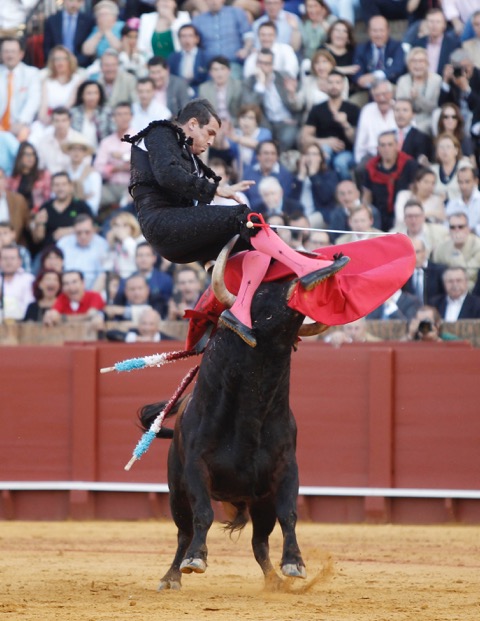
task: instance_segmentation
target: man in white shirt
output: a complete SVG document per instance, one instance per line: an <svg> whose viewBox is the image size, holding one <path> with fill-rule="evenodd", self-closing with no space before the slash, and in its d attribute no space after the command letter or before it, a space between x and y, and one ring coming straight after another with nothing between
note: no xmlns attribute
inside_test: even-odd
<svg viewBox="0 0 480 621"><path fill-rule="evenodd" d="M480 235L480 191L478 187L479 182L477 170L468 165L462 165L457 172L457 177L461 194L459 198L449 200L446 207L446 212L447 216L464 211L467 214L469 227L476 235Z"/></svg>
<svg viewBox="0 0 480 621"><path fill-rule="evenodd" d="M450 267L443 273L443 279L446 295L435 299L435 305L443 319L447 322L454 322L460 319L476 319L480 318L480 299L468 292L468 280L466 270L462 267Z"/></svg>
<svg viewBox="0 0 480 621"><path fill-rule="evenodd" d="M391 130L396 130L396 125L393 107L393 85L387 80L381 80L373 84L371 92L374 101L365 105L361 111L357 127L354 151L355 161L358 165L363 161L377 155L378 137L384 132Z"/></svg>
<svg viewBox="0 0 480 621"><path fill-rule="evenodd" d="M252 52L247 58L244 65L244 78L247 78L256 73L256 62L259 49L270 49L273 54L274 62L273 66L274 70L295 79L298 77L299 67L298 59L291 45L277 41L277 29L275 23L268 21L260 25L258 31L259 47Z"/></svg>
<svg viewBox="0 0 480 621"><path fill-rule="evenodd" d="M0 29L5 30L16 29L20 26L25 24L27 18L31 10L38 4L38 0L2 0L0 3Z"/></svg>
<svg viewBox="0 0 480 621"><path fill-rule="evenodd" d="M62 237L57 243L57 247L61 249L64 254L64 270L80 270L83 272L85 285L88 290L92 289L97 278L103 271L103 260L108 250L108 244L106 240L95 232L95 226L92 218L86 214L80 214L75 218L73 229L73 233Z"/></svg>
<svg viewBox="0 0 480 621"><path fill-rule="evenodd" d="M34 279L33 275L24 271L22 267L22 261L19 249L15 243L1 247L0 252L0 315L1 319L23 320L28 306L34 299L32 287Z"/></svg>
<svg viewBox="0 0 480 621"><path fill-rule="evenodd" d="M138 79L136 88L138 100L132 104L132 108L133 116L131 126L134 132L137 133L148 125L153 121L158 120L169 120L172 116L172 112L165 106L155 99L155 86L153 80L148 77Z"/></svg>

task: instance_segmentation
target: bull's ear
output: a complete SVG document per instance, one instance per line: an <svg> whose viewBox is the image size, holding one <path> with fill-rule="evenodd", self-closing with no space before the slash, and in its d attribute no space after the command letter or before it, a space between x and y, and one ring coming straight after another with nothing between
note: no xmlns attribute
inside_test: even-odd
<svg viewBox="0 0 480 621"><path fill-rule="evenodd" d="M298 336L303 337L315 336L320 334L326 331L330 326L317 322L312 323L303 323L299 330Z"/></svg>
<svg viewBox="0 0 480 621"><path fill-rule="evenodd" d="M214 294L218 301L228 308L230 308L234 304L236 297L226 287L224 280L225 268L231 251L235 245L239 238L238 233L226 244L219 254L216 261L213 269L211 286Z"/></svg>

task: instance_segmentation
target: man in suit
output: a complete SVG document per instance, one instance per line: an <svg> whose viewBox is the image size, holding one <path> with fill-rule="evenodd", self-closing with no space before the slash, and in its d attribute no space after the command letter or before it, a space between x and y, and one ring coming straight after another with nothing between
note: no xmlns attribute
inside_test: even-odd
<svg viewBox="0 0 480 621"><path fill-rule="evenodd" d="M418 39L413 43L413 47L421 47L426 49L428 54L430 72L442 75L444 67L449 61L451 53L460 46L460 41L454 32L447 32L447 22L441 8L432 8L427 11L426 18L426 23L428 35Z"/></svg>
<svg viewBox="0 0 480 621"><path fill-rule="evenodd" d="M395 84L398 79L405 71L404 52L401 43L390 38L390 29L387 21L381 14L369 19L368 28L369 41L359 44L356 48L353 64L361 67L354 77L354 81L360 89L369 89L375 81L386 79Z"/></svg>
<svg viewBox="0 0 480 621"><path fill-rule="evenodd" d="M389 320L396 319L409 321L415 316L418 309L422 306L422 302L416 296L401 289L399 289L383 304L367 315L367 319L380 319Z"/></svg>
<svg viewBox="0 0 480 621"><path fill-rule="evenodd" d="M44 27L44 37L43 44L45 59L46 60L51 49L58 45L62 45L71 51L76 57L81 67L86 67L92 62L92 58L85 55L81 52L81 48L84 42L90 35L95 23L91 12L84 12L80 10L83 5L83 0L63 0L63 10L58 11L46 19Z"/></svg>
<svg viewBox="0 0 480 621"><path fill-rule="evenodd" d="M433 298L437 297L445 293L442 276L447 266L441 264L437 264L427 258L427 248L424 241L419 238L411 240L416 253L416 264L414 272L404 286L404 291L415 295L425 304L431 304Z"/></svg>
<svg viewBox="0 0 480 621"><path fill-rule="evenodd" d="M155 97L158 101L169 109L174 117L190 100L187 83L184 79L171 74L166 60L161 57L153 56L147 63L149 77L153 80L155 87Z"/></svg>
<svg viewBox="0 0 480 621"><path fill-rule="evenodd" d="M241 81L233 78L231 74L230 63L226 57L218 56L211 59L208 66L209 80L200 85L199 92L200 98L209 100L216 110L221 119L235 123L238 116L240 107L242 102L242 92L243 86Z"/></svg>
<svg viewBox="0 0 480 621"><path fill-rule="evenodd" d="M41 97L40 74L37 68L29 66L22 62L24 57L24 50L19 39L13 38L6 38L2 40L1 49L0 82L0 125L3 130L9 131L20 140L25 140L28 136L31 125L39 110Z"/></svg>
<svg viewBox="0 0 480 621"><path fill-rule="evenodd" d="M298 117L301 105L296 96L297 81L292 78L283 76L273 69L273 54L271 50L263 49L257 53L256 73L245 81L243 103L252 103L258 105L262 110L265 120L272 132L274 139L279 143L281 151L285 151L295 147L299 130Z"/></svg>
<svg viewBox="0 0 480 621"><path fill-rule="evenodd" d="M434 304L443 319L448 322L454 322L461 319L480 319L480 299L468 292L468 279L466 271L463 267L449 267L444 271L443 278L446 294L438 297L434 300Z"/></svg>
<svg viewBox="0 0 480 621"><path fill-rule="evenodd" d="M100 61L100 72L98 77L93 76L104 89L106 96L106 102L112 110L120 103L126 102L130 104L137 100L136 83L135 77L129 72L121 68L118 53L115 49L108 49L102 55Z"/></svg>
<svg viewBox="0 0 480 621"><path fill-rule="evenodd" d="M199 86L208 79L208 66L207 57L203 49L199 48L200 42L200 36L197 30L193 24L185 24L178 30L178 37L181 51L171 53L168 58L168 63L171 74L184 79L192 90L193 94L197 96Z"/></svg>
<svg viewBox="0 0 480 621"><path fill-rule="evenodd" d="M414 118L414 113L412 101L406 98L400 98L395 101L394 108L394 116L397 128L397 139L400 150L420 162L427 160L431 162L432 149L433 147L431 138L426 134L412 125Z"/></svg>
<svg viewBox="0 0 480 621"><path fill-rule="evenodd" d="M440 224L426 222L424 209L420 202L415 199L411 199L404 205L404 224L396 227L393 230L397 232L405 233L411 240L420 239L424 242L427 250L427 256L430 256L434 249L448 238L448 232L444 226Z"/></svg>
<svg viewBox="0 0 480 621"><path fill-rule="evenodd" d="M280 183L276 177L266 177L260 181L258 188L262 203L257 209L267 218L273 215L277 215L296 216L303 215L304 209L300 201L288 198L285 198L283 189Z"/></svg>

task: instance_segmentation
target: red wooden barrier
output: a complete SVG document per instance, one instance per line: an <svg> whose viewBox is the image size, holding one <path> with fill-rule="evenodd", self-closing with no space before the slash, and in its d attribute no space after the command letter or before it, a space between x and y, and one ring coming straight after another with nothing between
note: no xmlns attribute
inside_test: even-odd
<svg viewBox="0 0 480 621"><path fill-rule="evenodd" d="M478 386L480 351L462 343L435 344L391 343L345 346L338 350L319 342L306 342L293 354L291 399L299 430L298 455L302 493L299 504L300 517L323 521L390 520L394 522L480 522L479 471L480 473ZM3 347L0 358L1 435L0 440L0 519L139 518L168 515L168 497L152 486L145 492L119 491L132 483L165 484L168 441L155 441L149 452L126 473L123 468L142 432L136 427L135 410L145 403L169 398L185 373L199 361L196 357L160 368L127 373L99 375L99 369L127 358L181 348L180 342L162 345L136 345L93 343L74 343L61 347ZM52 482L40 491L33 490L34 482ZM119 486L112 491L104 491L112 482Z"/></svg>

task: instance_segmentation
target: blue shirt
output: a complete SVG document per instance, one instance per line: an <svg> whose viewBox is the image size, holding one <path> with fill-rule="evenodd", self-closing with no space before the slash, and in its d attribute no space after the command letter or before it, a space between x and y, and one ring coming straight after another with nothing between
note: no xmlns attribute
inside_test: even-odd
<svg viewBox="0 0 480 621"><path fill-rule="evenodd" d="M1 130L0 133L0 168L4 171L7 176L11 176L15 159L18 151L19 143L17 139L10 132Z"/></svg>
<svg viewBox="0 0 480 621"><path fill-rule="evenodd" d="M231 61L241 62L235 55L244 45L244 39L252 35L250 25L244 11L238 8L230 6L225 6L217 13L205 12L194 17L192 23L200 32L203 47L209 61L214 56L220 55L224 56Z"/></svg>
<svg viewBox="0 0 480 621"><path fill-rule="evenodd" d="M108 250L108 243L104 238L96 234L92 238L91 243L87 246L80 246L77 242L75 234L70 234L61 238L56 245L64 252L64 270L79 270L84 274L86 290L91 290L98 275L104 271L103 264L103 259Z"/></svg>
<svg viewBox="0 0 480 621"><path fill-rule="evenodd" d="M75 53L74 44L75 35L77 24L78 14L70 15L67 11L63 10L62 31L62 40L64 46L74 54Z"/></svg>

